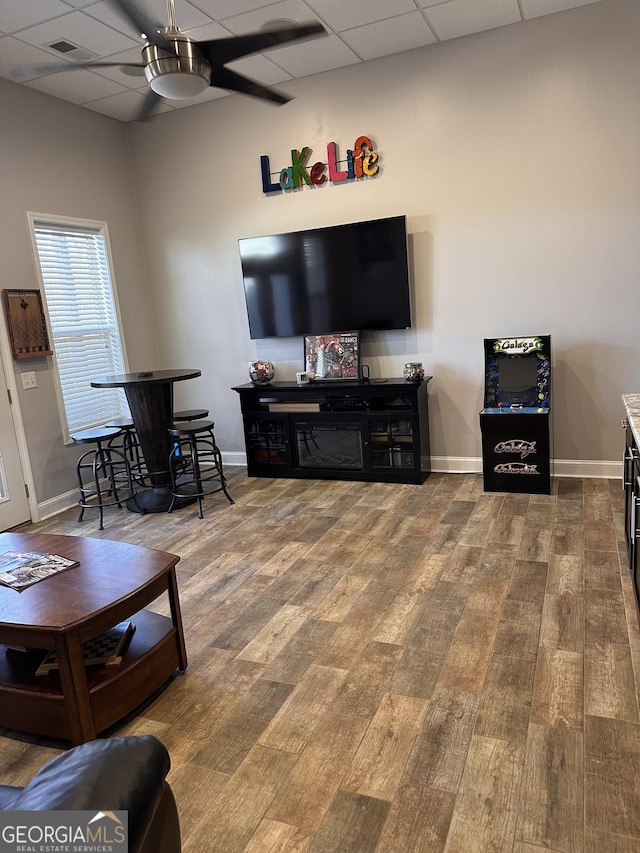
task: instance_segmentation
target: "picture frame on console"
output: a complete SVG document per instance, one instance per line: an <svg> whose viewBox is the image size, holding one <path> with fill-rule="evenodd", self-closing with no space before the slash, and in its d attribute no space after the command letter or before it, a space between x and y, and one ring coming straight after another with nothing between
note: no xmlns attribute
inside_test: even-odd
<svg viewBox="0 0 640 853"><path fill-rule="evenodd" d="M317 335L306 335L304 339L304 369L309 374L313 374L314 381L351 380L358 380L360 373L360 331L350 331L337 333Z"/></svg>

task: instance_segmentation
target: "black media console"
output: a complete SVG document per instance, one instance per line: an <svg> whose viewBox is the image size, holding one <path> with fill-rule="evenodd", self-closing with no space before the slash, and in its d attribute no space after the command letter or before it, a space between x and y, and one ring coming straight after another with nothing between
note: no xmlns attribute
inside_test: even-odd
<svg viewBox="0 0 640 853"><path fill-rule="evenodd" d="M292 382L273 382L268 385L246 384L232 388L239 394L244 425L248 476L351 480L422 484L430 473L430 458L427 384L431 377L425 377L424 382L413 382L402 379L371 380L362 382L337 380L299 385Z"/></svg>

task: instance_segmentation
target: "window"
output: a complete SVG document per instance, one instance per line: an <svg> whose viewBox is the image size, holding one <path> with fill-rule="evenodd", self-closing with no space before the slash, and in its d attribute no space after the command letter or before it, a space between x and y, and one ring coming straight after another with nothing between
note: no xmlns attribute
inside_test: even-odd
<svg viewBox="0 0 640 853"><path fill-rule="evenodd" d="M112 278L106 224L93 222L69 220L51 220L35 215L29 215L51 331L55 362L65 420L64 425L68 434L100 425L111 419L130 416L124 392L120 389L99 389L91 387L90 382L95 377L125 372L125 361L118 323L118 315Z"/></svg>

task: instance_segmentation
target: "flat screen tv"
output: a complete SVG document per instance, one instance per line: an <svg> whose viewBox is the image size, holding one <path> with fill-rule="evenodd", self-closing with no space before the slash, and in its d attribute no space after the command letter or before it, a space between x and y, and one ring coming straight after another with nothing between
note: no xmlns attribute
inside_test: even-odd
<svg viewBox="0 0 640 853"><path fill-rule="evenodd" d="M406 219L403 215L393 217L274 235L240 239L239 246L251 339L349 331L404 329L411 325Z"/></svg>

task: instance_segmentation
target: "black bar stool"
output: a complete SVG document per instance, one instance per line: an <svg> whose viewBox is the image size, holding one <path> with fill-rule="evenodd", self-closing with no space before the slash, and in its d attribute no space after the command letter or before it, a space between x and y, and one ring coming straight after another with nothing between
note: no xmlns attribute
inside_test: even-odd
<svg viewBox="0 0 640 853"><path fill-rule="evenodd" d="M191 409L189 410L182 410L173 413L173 423L199 420L208 418L209 413L209 409Z"/></svg>
<svg viewBox="0 0 640 853"><path fill-rule="evenodd" d="M109 420L104 427L121 430L121 436L110 440L109 447L115 447L121 450L128 459L133 479L143 486L148 486L148 474L133 420L129 418Z"/></svg>
<svg viewBox="0 0 640 853"><path fill-rule="evenodd" d="M230 503L235 504L227 490L220 451L216 444L213 430L214 422L207 420L197 420L177 424L168 431L174 442L169 461L172 483L172 499L169 512L173 509L176 498L198 498L198 517L203 519L202 497L222 490Z"/></svg>
<svg viewBox="0 0 640 853"><path fill-rule="evenodd" d="M118 448L110 446L110 442L122 435L121 429L103 427L76 432L70 436L76 445L91 444L96 446L82 453L76 464L80 495L79 505L81 509L78 521L82 522L85 508L97 508L99 512L99 529L103 531L104 508L116 505L122 508L122 501L130 499L135 502L136 491L134 489L129 462L125 454Z"/></svg>

